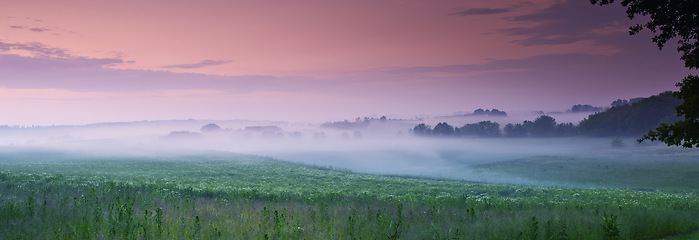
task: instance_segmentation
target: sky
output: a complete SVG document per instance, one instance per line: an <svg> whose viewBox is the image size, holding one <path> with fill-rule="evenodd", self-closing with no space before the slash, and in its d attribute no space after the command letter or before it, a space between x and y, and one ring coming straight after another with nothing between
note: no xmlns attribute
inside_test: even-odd
<svg viewBox="0 0 699 240"><path fill-rule="evenodd" d="M660 51L647 31L630 37L627 28L642 19L629 20L622 6L593 6L586 0L429 0L337 0L186 1L178 0L123 1L51 0L4 0L0 15L0 125L54 125L125 121L182 119L243 119L323 122L377 116L407 118L495 108L509 112L526 111L564 111L577 103L607 107L613 100L647 96L676 89L675 84L692 71L685 69L672 43Z"/></svg>

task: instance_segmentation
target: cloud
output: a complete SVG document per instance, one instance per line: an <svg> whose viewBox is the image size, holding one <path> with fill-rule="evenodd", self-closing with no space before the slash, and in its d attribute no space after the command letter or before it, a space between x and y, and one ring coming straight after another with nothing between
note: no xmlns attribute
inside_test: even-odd
<svg viewBox="0 0 699 240"><path fill-rule="evenodd" d="M34 27L36 28L29 28L30 31L37 32L43 32L51 30L52 29L44 28Z"/></svg>
<svg viewBox="0 0 699 240"><path fill-rule="evenodd" d="M522 23L533 23L533 27L520 27L504 29L503 32L520 38L514 42L523 46L568 44L586 40L599 40L600 35L597 30L613 27L628 22L624 9L620 6L607 6L603 7L595 6L586 1L569 0L558 2L547 8L537 12L508 18L510 21Z"/></svg>
<svg viewBox="0 0 699 240"><path fill-rule="evenodd" d="M228 63L233 62L232 60L204 60L200 62L192 64L185 64L171 65L161 66L164 68L171 69L175 68L182 69L189 69L200 68L209 66L213 66L220 65Z"/></svg>
<svg viewBox="0 0 699 240"><path fill-rule="evenodd" d="M37 42L23 43L7 43L0 41L0 52L5 52L13 50L27 51L32 55L40 57L47 57L70 58L75 57L68 53L65 49L49 47L43 44Z"/></svg>
<svg viewBox="0 0 699 240"><path fill-rule="evenodd" d="M113 69L108 66L124 62L117 58L87 58L83 57L63 58L37 57L22 56L11 54L0 54L0 74L2 80L0 86L11 88L52 88L79 91L121 91L179 89L179 90L196 89L220 90L235 93L253 91L298 90L310 85L310 80L301 80L291 77L280 78L268 76L222 76L188 73L176 73L165 71L154 71L130 69ZM299 81L306 81L299 85Z"/></svg>
<svg viewBox="0 0 699 240"><path fill-rule="evenodd" d="M34 32L43 32L50 31L53 29L41 27L29 27L17 25L13 25L9 27L13 29L25 29Z"/></svg>
<svg viewBox="0 0 699 240"><path fill-rule="evenodd" d="M461 11L454 13L454 15L463 16L484 15L489 15L503 13L509 12L513 9L507 8L470 8L463 11Z"/></svg>

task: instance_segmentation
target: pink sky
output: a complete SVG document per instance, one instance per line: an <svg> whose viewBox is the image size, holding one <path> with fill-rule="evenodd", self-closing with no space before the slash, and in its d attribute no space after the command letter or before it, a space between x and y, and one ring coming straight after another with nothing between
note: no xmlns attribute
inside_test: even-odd
<svg viewBox="0 0 699 240"><path fill-rule="evenodd" d="M421 114L448 114L480 108L496 108L507 111L563 111L575 104L607 105L618 98L641 97L675 89L674 85L687 73L673 47L658 51L647 33L629 37L626 29L630 25L623 8L591 6L587 0L563 1L460 1L446 0L424 1L323 1L60 1L7 1L0 10L0 109L4 114L0 124L21 125L80 124L94 122L173 119L252 119L320 121L351 119L362 116L412 117Z"/></svg>

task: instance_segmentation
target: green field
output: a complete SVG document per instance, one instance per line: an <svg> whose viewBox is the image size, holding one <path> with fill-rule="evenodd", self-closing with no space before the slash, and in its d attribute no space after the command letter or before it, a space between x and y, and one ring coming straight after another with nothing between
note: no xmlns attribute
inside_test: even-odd
<svg viewBox="0 0 699 240"><path fill-rule="evenodd" d="M569 156L544 155L477 165L478 169L505 173L512 176L518 176L541 181L554 182L562 184L592 187L604 187L629 188L643 190L661 190L673 192L690 192L699 190L699 160L696 155L646 158L646 159L633 157L619 158L604 158Z"/></svg>
<svg viewBox="0 0 699 240"><path fill-rule="evenodd" d="M361 174L282 162L267 158L218 152L148 156L111 157L46 151L18 151L0 153L0 239L656 239L688 236L699 229L699 193L687 190L691 184L666 191L615 188L575 188L504 185ZM553 158L544 171L557 172L547 168L567 159ZM626 174L610 165L607 175ZM488 165L493 169L502 165Z"/></svg>

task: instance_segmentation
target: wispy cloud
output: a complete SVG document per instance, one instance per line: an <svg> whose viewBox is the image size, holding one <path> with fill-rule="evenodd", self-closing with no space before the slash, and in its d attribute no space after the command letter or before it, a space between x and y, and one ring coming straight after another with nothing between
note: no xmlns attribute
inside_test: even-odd
<svg viewBox="0 0 699 240"><path fill-rule="evenodd" d="M6 52L12 50L17 50L26 51L33 55L40 57L50 57L69 58L74 57L68 53L65 49L49 47L41 43L36 42L24 43L7 43L0 41L0 52Z"/></svg>
<svg viewBox="0 0 699 240"><path fill-rule="evenodd" d="M44 28L37 27L33 28L29 28L30 31L37 32L42 32L49 31L52 29Z"/></svg>
<svg viewBox="0 0 699 240"><path fill-rule="evenodd" d="M454 13L454 15L463 16L484 15L489 15L503 13L509 12L513 9L509 8L470 8L465 10Z"/></svg>
<svg viewBox="0 0 699 240"><path fill-rule="evenodd" d="M174 69L172 68L185 69L189 69L200 68L209 66L213 66L220 65L228 63L233 62L232 60L204 60L198 63L188 64L184 64L170 65L162 66L163 68Z"/></svg>
<svg viewBox="0 0 699 240"><path fill-rule="evenodd" d="M589 4L587 1L562 1L540 11L510 18L507 19L514 22L527 23L535 23L534 27L521 27L504 29L503 32L515 36L524 37L513 42L524 46L543 45L553 45L568 44L586 40L594 40L598 38L600 34L595 34L597 30L604 29L619 23L627 21L623 9L612 7L600 7Z"/></svg>
<svg viewBox="0 0 699 240"><path fill-rule="evenodd" d="M17 25L13 25L9 27L13 29L23 29L28 30L34 32L45 32L50 31L53 29L42 27L29 27Z"/></svg>
<svg viewBox="0 0 699 240"><path fill-rule="evenodd" d="M62 58L47 58L23 56L12 54L2 54L2 45L0 45L0 85L10 88L52 88L79 91L132 91L141 90L146 91L172 89L179 90L198 89L217 90L235 92L286 90L292 91L301 89L309 84L301 84L293 77L278 78L269 76L221 76L186 73L176 73L165 71L155 71L128 69L119 69L109 68L110 65L121 63L124 61L116 58L88 58L84 57Z"/></svg>

